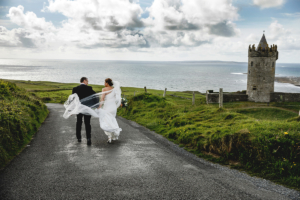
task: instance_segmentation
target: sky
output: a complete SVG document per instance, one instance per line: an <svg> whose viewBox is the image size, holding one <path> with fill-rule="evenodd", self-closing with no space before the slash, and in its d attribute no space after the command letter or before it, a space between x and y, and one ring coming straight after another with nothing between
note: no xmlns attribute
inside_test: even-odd
<svg viewBox="0 0 300 200"><path fill-rule="evenodd" d="M169 61L190 61L213 60L247 62L248 48L250 44L258 45L264 31L269 45L277 44L279 53L279 63L300 63L300 0L165 0L0 0L0 58L51 59L107 60Z"/></svg>

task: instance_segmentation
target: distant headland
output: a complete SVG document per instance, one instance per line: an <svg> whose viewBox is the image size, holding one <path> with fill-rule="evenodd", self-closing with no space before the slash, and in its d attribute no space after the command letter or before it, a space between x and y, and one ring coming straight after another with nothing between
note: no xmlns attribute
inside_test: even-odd
<svg viewBox="0 0 300 200"><path fill-rule="evenodd" d="M275 77L275 81L281 83L289 83L294 85L300 87L300 77Z"/></svg>

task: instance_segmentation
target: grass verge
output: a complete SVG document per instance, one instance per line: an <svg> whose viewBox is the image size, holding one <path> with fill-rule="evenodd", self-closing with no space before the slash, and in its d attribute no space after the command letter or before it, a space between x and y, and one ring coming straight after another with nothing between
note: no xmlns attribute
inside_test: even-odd
<svg viewBox="0 0 300 200"><path fill-rule="evenodd" d="M191 106L190 100L179 100L175 98L163 98L149 93L145 93L129 98L128 107L119 110L118 114L128 119L135 121L144 126L162 135L172 141L184 147L188 150L204 158L240 169L245 170L250 173L285 185L296 189L300 189L300 130L299 123L300 119L295 112L273 108L243 108L239 105L234 110L232 105L230 109L220 109L213 105L202 104L200 99L195 106Z"/></svg>
<svg viewBox="0 0 300 200"><path fill-rule="evenodd" d="M0 81L0 169L4 167L14 156L16 156L31 139L47 116L48 112L47 108L44 103L34 96L30 94L24 89L17 87L16 84L1 80Z"/></svg>

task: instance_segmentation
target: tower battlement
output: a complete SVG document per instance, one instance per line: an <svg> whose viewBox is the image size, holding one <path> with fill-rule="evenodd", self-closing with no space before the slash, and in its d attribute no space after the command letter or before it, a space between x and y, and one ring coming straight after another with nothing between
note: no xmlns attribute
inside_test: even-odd
<svg viewBox="0 0 300 200"><path fill-rule="evenodd" d="M276 57L276 61L278 58L278 56L279 54L277 50L277 45L274 45L274 44L269 47L268 44L263 48L260 44L257 49L255 46L255 44L251 45L253 46L249 45L248 52L248 57Z"/></svg>

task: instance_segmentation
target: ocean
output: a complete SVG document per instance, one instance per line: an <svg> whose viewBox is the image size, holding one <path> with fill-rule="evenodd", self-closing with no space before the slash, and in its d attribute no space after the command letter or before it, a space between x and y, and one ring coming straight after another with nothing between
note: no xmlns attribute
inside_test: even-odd
<svg viewBox="0 0 300 200"><path fill-rule="evenodd" d="M110 78L113 80L118 80L122 86L143 88L145 86L150 89L157 89L162 90L166 87L168 91L195 91L204 92L207 90L213 90L217 91L222 87L224 92L232 92L246 90L247 80L247 64L246 62L201 61L163 62L135 61L100 61L66 60L38 60L16 59L0 59L0 79L28 80L35 81L49 81L67 83L79 83L80 78L84 76L89 78L89 84L99 84L103 85L105 78ZM276 76L289 76L300 77L300 64L288 64L276 63ZM300 88L291 84L285 83L279 83L275 82L275 92L285 92L300 93Z"/></svg>

